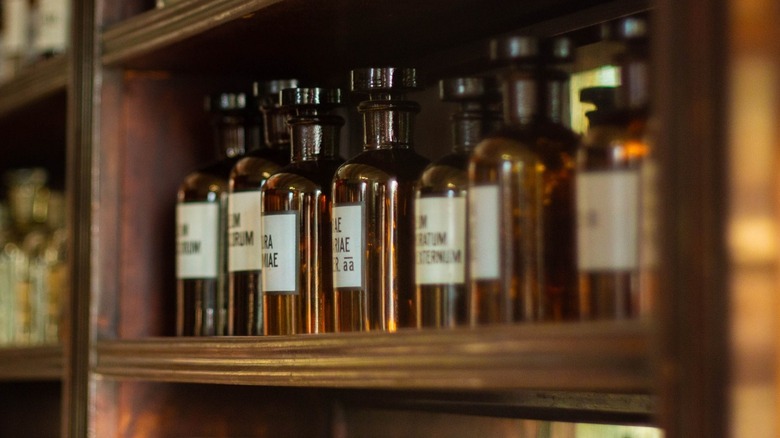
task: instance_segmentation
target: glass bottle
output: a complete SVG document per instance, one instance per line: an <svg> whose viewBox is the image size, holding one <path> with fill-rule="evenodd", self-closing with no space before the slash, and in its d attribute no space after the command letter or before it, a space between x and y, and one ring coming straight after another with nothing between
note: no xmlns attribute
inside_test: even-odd
<svg viewBox="0 0 780 438"><path fill-rule="evenodd" d="M223 93L209 97L207 107L211 111L216 141L216 162L187 175L178 190L176 211L177 283L177 314L176 333L180 336L208 336L225 334L227 315L227 296L226 292L227 258L226 244L227 232L227 204L228 182L231 169L245 151L245 112L247 108L247 96L243 93Z"/></svg>
<svg viewBox="0 0 780 438"><path fill-rule="evenodd" d="M62 192L52 191L49 204L49 237L38 264L43 268L41 291L39 298L40 302L39 313L39 322L43 334L42 338L45 343L56 344L60 342L60 325L62 318L63 303L68 294L69 289L68 276L68 242L67 238L65 196Z"/></svg>
<svg viewBox="0 0 780 438"><path fill-rule="evenodd" d="M254 119L258 113L252 112L252 120L256 123L248 123L248 141L257 146L237 162L231 172L229 181L230 191L229 197L228 250L229 278L228 283L229 335L261 335L263 331L263 299L261 289L261 239L260 219L261 189L269 177L289 161L290 150L289 135L286 125L290 112L278 105L279 93L282 89L297 87L297 80L289 79L255 83L253 89L257 107L262 113L262 123Z"/></svg>
<svg viewBox="0 0 780 438"><path fill-rule="evenodd" d="M642 307L640 281L639 254L642 172L649 150L644 135L648 97L647 51L646 28L644 21L638 18L620 20L617 30L617 37L627 42L627 51L620 59L622 84L618 91L618 110L601 89L584 89L580 100L596 103L597 110L589 114L591 125L578 156L577 198L578 212L578 266L580 274L580 303L582 317L586 319L620 319L637 317Z"/></svg>
<svg viewBox="0 0 780 438"><path fill-rule="evenodd" d="M337 171L333 181L333 267L335 331L383 330L394 331L401 327L413 327L415 323L413 303L414 287L414 218L413 213L414 185L429 161L416 153L412 147L413 117L420 110L417 103L405 99L405 93L417 88L416 70L389 67L352 70L351 79L352 91L368 94L369 100L359 103L358 110L363 116L364 130L363 152L343 164Z"/></svg>
<svg viewBox="0 0 780 438"><path fill-rule="evenodd" d="M416 314L418 327L453 327L468 323L468 300L466 276L467 257L466 244L466 197L468 182L467 166L470 153L480 140L500 127L501 115L495 105L501 97L494 79L483 77L464 77L439 81L441 100L460 104L459 111L452 115L453 151L427 166L419 181L415 195L415 250Z"/></svg>
<svg viewBox="0 0 780 438"><path fill-rule="evenodd" d="M575 255L574 159L579 138L563 124L568 112L568 74L554 67L571 59L571 47L568 40L561 38L549 41L543 47L538 39L528 36L514 36L491 42L492 60L510 63L510 68L503 76L504 114L505 128L478 145L470 161L469 214L471 265L471 322L477 324L577 318L577 278Z"/></svg>
<svg viewBox="0 0 780 438"><path fill-rule="evenodd" d="M49 175L45 170L38 168L14 170L6 174L10 210L12 222L12 237L9 243L5 245L3 257L6 265L9 311L7 315L9 338L13 343L22 345L39 343L41 338L36 330L37 324L36 318L38 301L36 283L36 262L43 249L47 237L45 226L48 216L48 207L50 192L46 184Z"/></svg>
<svg viewBox="0 0 780 438"><path fill-rule="evenodd" d="M341 103L340 89L306 88L283 89L280 97L282 108L295 108L295 115L289 120L292 148L291 163L270 177L262 189L263 271L262 282L265 316L264 321L265 335L332 332L332 269L330 263L332 255L331 224L331 184L336 170L345 161L337 155L339 132L344 123L344 119L328 112Z"/></svg>

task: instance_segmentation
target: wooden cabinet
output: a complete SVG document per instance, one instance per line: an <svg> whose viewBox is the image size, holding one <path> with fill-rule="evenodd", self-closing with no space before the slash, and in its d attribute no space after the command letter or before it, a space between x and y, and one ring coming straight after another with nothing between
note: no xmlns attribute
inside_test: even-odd
<svg viewBox="0 0 780 438"><path fill-rule="evenodd" d="M73 46L69 55L45 63L0 89L0 134L5 168L37 160L49 167L66 161L72 237L72 282L67 340L62 348L0 350L0 380L37 386L36 380L63 381L61 412L63 436L336 436L383 427L389 434L518 430L517 419L635 423L662 426L670 437L725 436L739 423L733 391L741 380L737 357L743 346L728 336L745 319L730 300L736 266L726 240L733 205L727 188L739 185L727 176L732 142L725 127L734 105L727 98L729 65L743 53L725 35L742 35L767 4L734 18L733 2L694 0L530 1L482 0L361 1L291 0L183 0L158 10L149 1L90 0L74 2ZM447 149L446 117L430 91L440 77L488 70L487 40L509 32L528 31L545 36L571 31L580 44L592 41L595 24L652 8L653 12L660 182L657 195L662 212L659 226L662 272L659 313L650 321L525 325L471 329L286 337L174 339L173 219L176 188L184 175L210 156L211 134L202 106L203 95L265 79L296 76L305 83L346 88L349 68L389 64L417 66L425 77L418 149L433 158ZM771 52L771 31L751 40L765 54ZM763 373L758 384L771 387L774 373ZM344 131L348 138L360 135L354 124ZM760 427L774 427L774 419L763 417ZM6 138L26 147L6 147ZM759 186L777 186L767 178ZM50 389L36 389L49 398Z"/></svg>

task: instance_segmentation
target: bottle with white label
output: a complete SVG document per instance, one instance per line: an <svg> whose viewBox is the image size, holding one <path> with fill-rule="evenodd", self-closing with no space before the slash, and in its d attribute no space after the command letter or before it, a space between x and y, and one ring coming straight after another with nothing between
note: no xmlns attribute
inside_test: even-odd
<svg viewBox="0 0 780 438"><path fill-rule="evenodd" d="M553 66L571 58L571 46L565 38L542 43L532 36L513 36L491 42L492 60L509 64L510 68L503 74L504 128L477 146L470 162L469 213L471 273L471 322L477 324L576 318L577 278L575 258L574 156L579 140L563 123L567 113L568 76Z"/></svg>
<svg viewBox="0 0 780 438"><path fill-rule="evenodd" d="M253 83L253 110L245 124L245 141L250 151L236 163L230 174L230 191L228 203L228 291L229 311L228 334L233 335L263 335L263 298L261 290L262 261L261 256L261 189L269 177L287 163L290 157L290 140L286 124L290 111L279 107L279 93L282 89L297 87L297 80L291 79Z"/></svg>
<svg viewBox="0 0 780 438"><path fill-rule="evenodd" d="M338 156L339 135L344 119L329 112L341 103L340 89L308 88L290 88L282 91L280 97L282 107L294 109L295 113L289 121L292 147L291 163L269 178L262 190L262 262L263 266L262 285L265 314L264 323L266 335L332 332L333 307L331 259L332 255L331 192L333 175L344 160Z"/></svg>
<svg viewBox="0 0 780 438"><path fill-rule="evenodd" d="M37 23L33 23L37 30L34 33L33 48L37 57L47 58L59 53L63 53L67 48L69 35L71 2L67 0L39 0L37 3L37 10L35 16Z"/></svg>
<svg viewBox="0 0 780 438"><path fill-rule="evenodd" d="M615 90L596 88L582 90L581 101L596 103L597 110L589 113L590 127L578 155L577 198L578 220L578 267L580 275L580 311L583 319L625 319L639 316L643 301L644 290L640 288L640 236L642 169L647 163L649 148L644 135L647 105L646 27L640 19L631 18L620 21L617 31L617 37L630 40L629 47L634 49L621 57L622 84L617 94L619 108L615 109Z"/></svg>
<svg viewBox="0 0 780 438"><path fill-rule="evenodd" d="M440 96L443 101L459 103L459 111L452 115L453 151L427 167L418 182L415 201L415 249L416 315L418 327L451 327L468 324L467 258L466 197L468 182L467 167L469 154L480 140L500 127L501 115L496 105L501 97L494 79L483 77L464 77L440 81Z"/></svg>
<svg viewBox="0 0 780 438"><path fill-rule="evenodd" d="M369 330L394 331L401 327L414 327L414 218L413 213L414 185L429 161L415 152L412 143L412 127L414 115L419 111L419 104L405 99L405 93L417 89L417 75L413 68L362 68L352 71L352 91L368 94L370 99L359 104L358 110L363 116L364 129L363 152L340 166L333 180L333 269L335 331L352 331Z"/></svg>
<svg viewBox="0 0 780 438"><path fill-rule="evenodd" d="M226 247L228 178L232 168L245 151L245 113L248 107L248 97L242 93L223 93L209 97L207 107L212 112L216 139L217 162L188 174L178 189L176 212L177 286L177 310L176 333L180 336L208 336L225 334L227 323L227 252Z"/></svg>

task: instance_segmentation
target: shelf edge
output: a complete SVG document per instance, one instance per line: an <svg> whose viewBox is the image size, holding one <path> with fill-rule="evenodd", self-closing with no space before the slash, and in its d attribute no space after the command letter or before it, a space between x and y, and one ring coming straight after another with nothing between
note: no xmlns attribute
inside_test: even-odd
<svg viewBox="0 0 780 438"><path fill-rule="evenodd" d="M373 333L265 338L155 338L143 340L100 341L97 346L98 358L95 372L104 378L193 383L319 387L445 390L548 390L632 393L651 393L653 380L650 349L651 325L646 322L617 323L549 324L423 332Z"/></svg>

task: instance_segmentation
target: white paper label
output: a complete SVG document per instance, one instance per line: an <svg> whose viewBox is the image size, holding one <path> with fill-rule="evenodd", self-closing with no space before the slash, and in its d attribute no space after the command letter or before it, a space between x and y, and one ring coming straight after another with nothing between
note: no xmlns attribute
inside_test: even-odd
<svg viewBox="0 0 780 438"><path fill-rule="evenodd" d="M417 284L461 284L465 282L466 230L465 226L466 204L465 197L428 197L415 199L415 243L416 265L415 277Z"/></svg>
<svg viewBox="0 0 780 438"><path fill-rule="evenodd" d="M62 0L40 0L38 15L39 22L37 35L34 44L35 49L41 52L51 52L59 53L64 51L67 43L69 23L70 2Z"/></svg>
<svg viewBox="0 0 780 438"><path fill-rule="evenodd" d="M500 217L499 186L478 186L470 188L468 196L469 202L469 213L472 225L470 237L470 265L472 278L479 280L495 280L500 278L500 269L499 265L500 255Z"/></svg>
<svg viewBox="0 0 780 438"><path fill-rule="evenodd" d="M638 221L639 202L638 198L639 186L639 176L636 170L587 172L580 173L577 179L578 243L578 266L581 271L612 270L632 270L637 268L638 250L637 240L639 228Z"/></svg>
<svg viewBox="0 0 780 438"><path fill-rule="evenodd" d="M262 281L263 292L269 292L291 294L297 293L299 248L298 247L298 221L296 212L268 213L262 216L262 266L263 270Z"/></svg>
<svg viewBox="0 0 780 438"><path fill-rule="evenodd" d="M333 283L335 288L363 288L363 259L365 254L363 247L363 209L362 204L341 204L333 207L332 229L333 245Z"/></svg>
<svg viewBox="0 0 780 438"><path fill-rule="evenodd" d="M10 56L19 55L29 45L29 16L30 12L27 0L4 0L2 4L3 10L3 44L6 51L5 55Z"/></svg>
<svg viewBox="0 0 780 438"><path fill-rule="evenodd" d="M218 266L219 204L215 203L179 203L176 208L177 274L178 279L213 279L217 278Z"/></svg>
<svg viewBox="0 0 780 438"><path fill-rule="evenodd" d="M231 193L228 197L228 234L227 238L228 254L228 268L229 272L244 271L260 271L262 266L261 251L261 241L262 237L260 208L261 204L261 192L257 191Z"/></svg>

